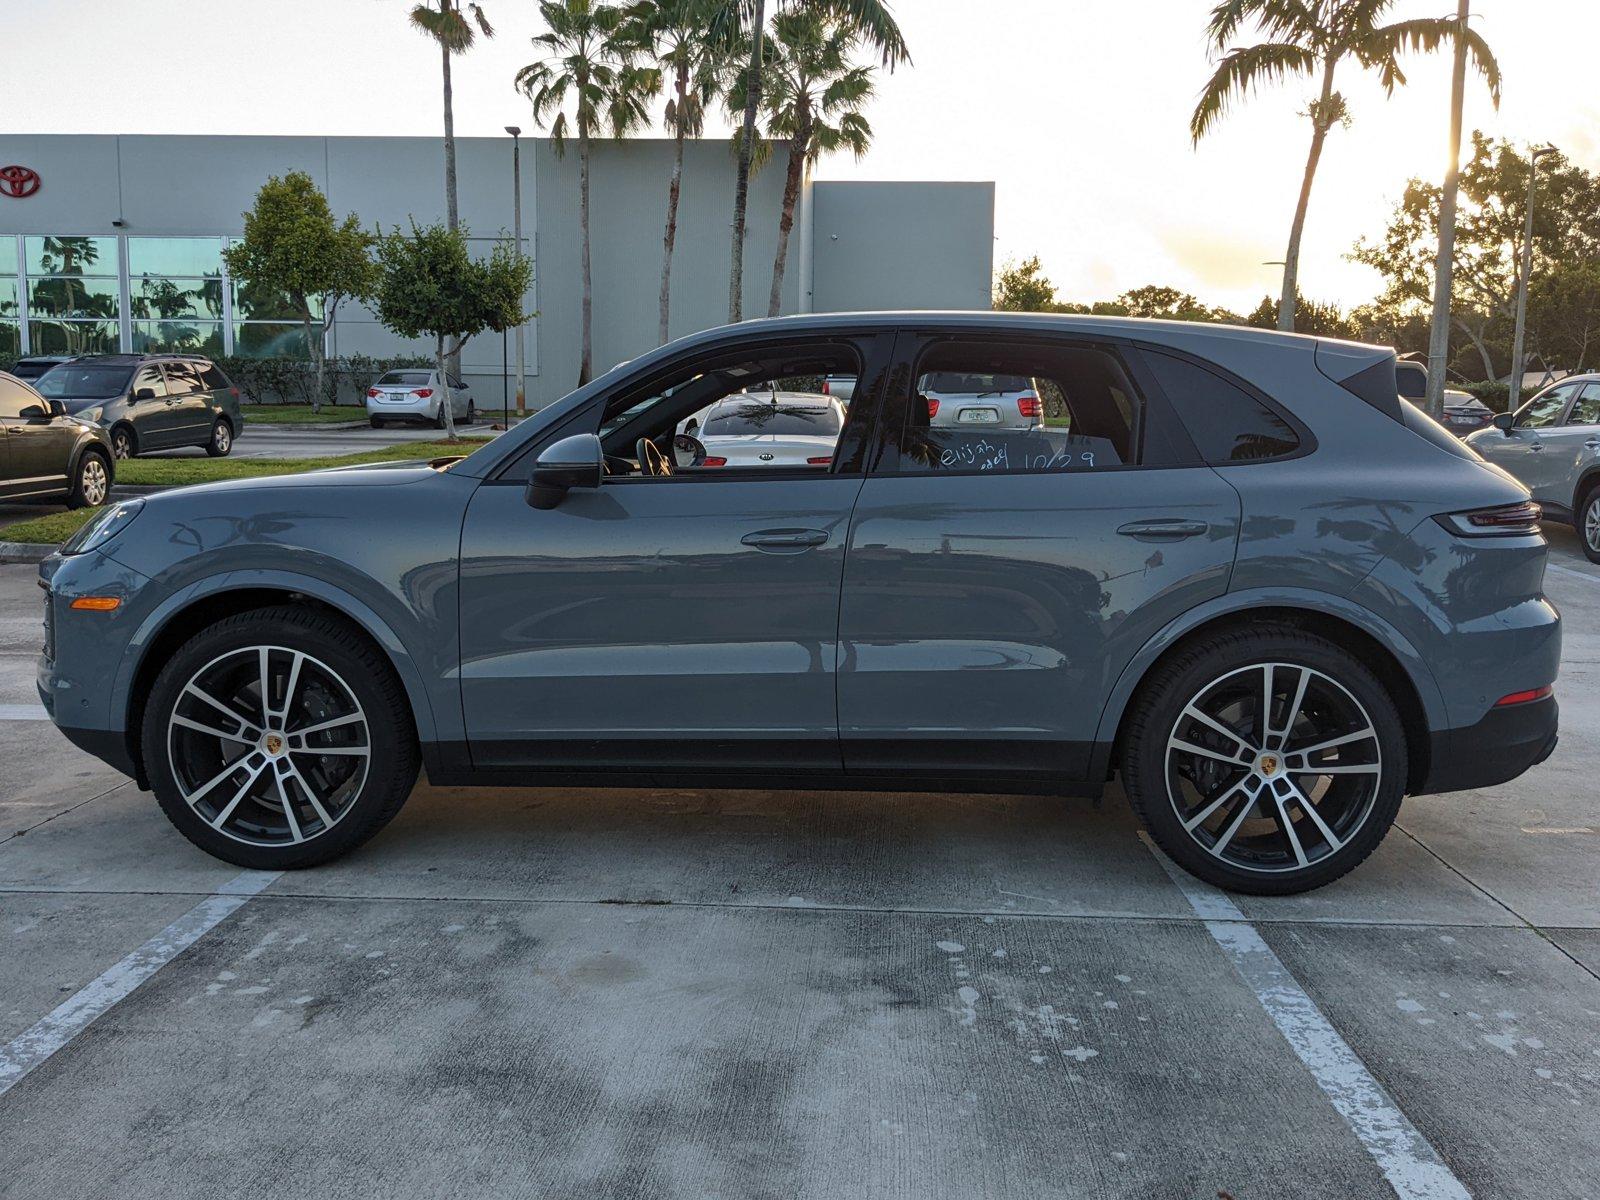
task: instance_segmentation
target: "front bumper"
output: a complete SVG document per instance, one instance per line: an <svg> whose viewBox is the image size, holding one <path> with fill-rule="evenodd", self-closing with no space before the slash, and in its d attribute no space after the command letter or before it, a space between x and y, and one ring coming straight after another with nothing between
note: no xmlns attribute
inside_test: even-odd
<svg viewBox="0 0 1600 1200"><path fill-rule="evenodd" d="M1433 732L1430 736L1430 767L1421 785L1412 792L1419 795L1486 788L1510 781L1547 759L1557 745L1559 709L1554 696L1529 703L1491 709L1477 725Z"/></svg>

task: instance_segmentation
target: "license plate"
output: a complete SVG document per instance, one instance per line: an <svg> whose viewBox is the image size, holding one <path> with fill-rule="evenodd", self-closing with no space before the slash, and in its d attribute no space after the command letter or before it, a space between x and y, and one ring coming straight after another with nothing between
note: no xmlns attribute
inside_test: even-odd
<svg viewBox="0 0 1600 1200"><path fill-rule="evenodd" d="M964 423L994 424L999 422L999 412L995 409L964 409L958 415L958 421Z"/></svg>

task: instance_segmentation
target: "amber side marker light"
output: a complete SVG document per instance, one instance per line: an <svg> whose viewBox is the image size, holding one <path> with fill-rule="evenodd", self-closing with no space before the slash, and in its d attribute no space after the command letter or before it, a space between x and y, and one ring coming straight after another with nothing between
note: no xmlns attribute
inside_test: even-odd
<svg viewBox="0 0 1600 1200"><path fill-rule="evenodd" d="M1506 695L1496 702L1495 707L1502 707L1523 704L1550 697L1553 693L1553 685L1548 685L1541 688L1517 692Z"/></svg>
<svg viewBox="0 0 1600 1200"><path fill-rule="evenodd" d="M116 610L121 604L120 598L107 596L83 596L73 599L69 607L75 610L101 612L110 612Z"/></svg>

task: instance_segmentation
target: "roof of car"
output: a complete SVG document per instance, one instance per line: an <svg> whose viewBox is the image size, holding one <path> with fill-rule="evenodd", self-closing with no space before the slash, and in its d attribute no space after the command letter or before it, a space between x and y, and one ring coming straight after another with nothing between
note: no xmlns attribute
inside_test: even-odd
<svg viewBox="0 0 1600 1200"><path fill-rule="evenodd" d="M105 363L115 365L137 365L142 363L165 361L208 362L213 361L204 355L179 352L165 353L133 354L98 354L74 356L60 361Z"/></svg>

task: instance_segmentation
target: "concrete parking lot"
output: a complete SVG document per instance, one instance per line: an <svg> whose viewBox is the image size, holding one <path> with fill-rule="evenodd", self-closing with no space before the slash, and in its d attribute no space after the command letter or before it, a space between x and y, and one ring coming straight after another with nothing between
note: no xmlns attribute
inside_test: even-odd
<svg viewBox="0 0 1600 1200"><path fill-rule="evenodd" d="M1551 759L1516 783L1489 791L1407 800L1397 828L1367 865L1326 890L1288 899L1229 898L1169 870L1143 840L1114 787L1100 804L1050 798L418 788L398 820L358 854L322 869L278 876L239 872L192 849L134 785L71 748L36 709L32 680L40 623L33 567L0 568L0 1197L196 1196L865 1197L1578 1197L1600 1195L1600 573L1557 528L1548 592L1566 616L1562 744Z"/></svg>

